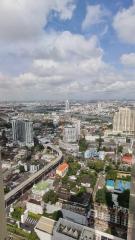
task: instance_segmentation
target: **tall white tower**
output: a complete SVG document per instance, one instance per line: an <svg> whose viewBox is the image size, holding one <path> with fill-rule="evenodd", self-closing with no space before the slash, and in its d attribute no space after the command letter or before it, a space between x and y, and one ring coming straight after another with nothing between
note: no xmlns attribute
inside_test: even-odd
<svg viewBox="0 0 135 240"><path fill-rule="evenodd" d="M0 221L1 219L0 228L0 240L7 240L7 233L6 222L5 207L4 195L3 180L2 173L1 158L1 150L0 152Z"/></svg>
<svg viewBox="0 0 135 240"><path fill-rule="evenodd" d="M69 102L70 101L66 100L65 105L65 112L69 112L70 111L70 107Z"/></svg>

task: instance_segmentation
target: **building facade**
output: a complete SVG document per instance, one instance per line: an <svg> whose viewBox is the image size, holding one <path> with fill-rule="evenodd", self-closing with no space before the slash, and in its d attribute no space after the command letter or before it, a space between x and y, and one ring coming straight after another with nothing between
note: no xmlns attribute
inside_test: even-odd
<svg viewBox="0 0 135 240"><path fill-rule="evenodd" d="M35 214L43 214L44 210L44 202L43 201L39 201L35 199L31 199L27 202L26 207L27 211L29 211Z"/></svg>
<svg viewBox="0 0 135 240"><path fill-rule="evenodd" d="M12 127L13 141L16 143L21 143L27 146L32 144L33 142L33 123L31 121L27 120L18 119L14 119L10 122L12 123Z"/></svg>
<svg viewBox="0 0 135 240"><path fill-rule="evenodd" d="M68 125L64 127L63 137L63 141L69 143L73 143L77 142L78 138L77 129L74 125Z"/></svg>
<svg viewBox="0 0 135 240"><path fill-rule="evenodd" d="M113 123L113 132L116 133L122 133L126 134L133 135L135 134L135 108L130 108L126 107L124 108L120 108L119 111L114 114Z"/></svg>

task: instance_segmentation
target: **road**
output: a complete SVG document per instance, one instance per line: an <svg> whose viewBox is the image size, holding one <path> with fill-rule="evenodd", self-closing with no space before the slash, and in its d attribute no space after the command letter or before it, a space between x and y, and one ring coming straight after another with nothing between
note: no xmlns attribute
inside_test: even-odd
<svg viewBox="0 0 135 240"><path fill-rule="evenodd" d="M103 188L105 184L105 174L104 176L101 172L98 176L96 184L94 188L92 196L93 196L93 202L95 202L96 194L96 193L98 190L99 189Z"/></svg>
<svg viewBox="0 0 135 240"><path fill-rule="evenodd" d="M62 156L63 157L61 150L57 148L50 144L48 144L45 146L52 148L52 150L56 152L58 155L58 156L55 160L50 162L47 166L44 167L40 170L31 176L26 180L12 190L8 193L5 196L5 200L6 206L8 205L8 201L13 200L11 199L16 200L16 198L20 196L19 194L22 194L23 192L26 188L26 187L30 187L32 183L33 184L34 184L36 180L37 180L42 177L45 173L47 173L57 166L62 160Z"/></svg>

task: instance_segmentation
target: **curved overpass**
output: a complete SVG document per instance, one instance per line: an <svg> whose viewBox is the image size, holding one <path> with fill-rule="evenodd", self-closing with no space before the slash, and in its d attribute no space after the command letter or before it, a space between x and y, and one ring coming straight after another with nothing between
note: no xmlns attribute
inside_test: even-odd
<svg viewBox="0 0 135 240"><path fill-rule="evenodd" d="M8 205L8 202L16 197L17 200L17 195L21 194L26 188L27 187L32 185L30 184L34 184L35 181L39 179L46 173L47 173L59 165L62 161L62 156L63 158L62 152L58 148L51 145L52 144L48 144L46 145L45 146L45 147L49 147L50 148L59 155L58 156L54 161L53 161L31 176L26 180L12 190L8 193L5 196L5 204Z"/></svg>

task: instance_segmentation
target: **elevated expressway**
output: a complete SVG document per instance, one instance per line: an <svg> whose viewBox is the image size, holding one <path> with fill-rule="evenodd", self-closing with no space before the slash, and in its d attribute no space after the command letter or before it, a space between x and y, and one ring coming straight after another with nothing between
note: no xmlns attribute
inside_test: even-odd
<svg viewBox="0 0 135 240"><path fill-rule="evenodd" d="M61 150L56 147L50 144L48 144L44 146L51 149L52 149L53 152L57 153L57 158L48 164L40 170L31 176L26 180L12 190L8 193L5 196L5 205L6 207L12 203L18 198L25 192L31 188L35 182L39 181L43 176L48 174L48 173L59 165L63 160L63 156Z"/></svg>

